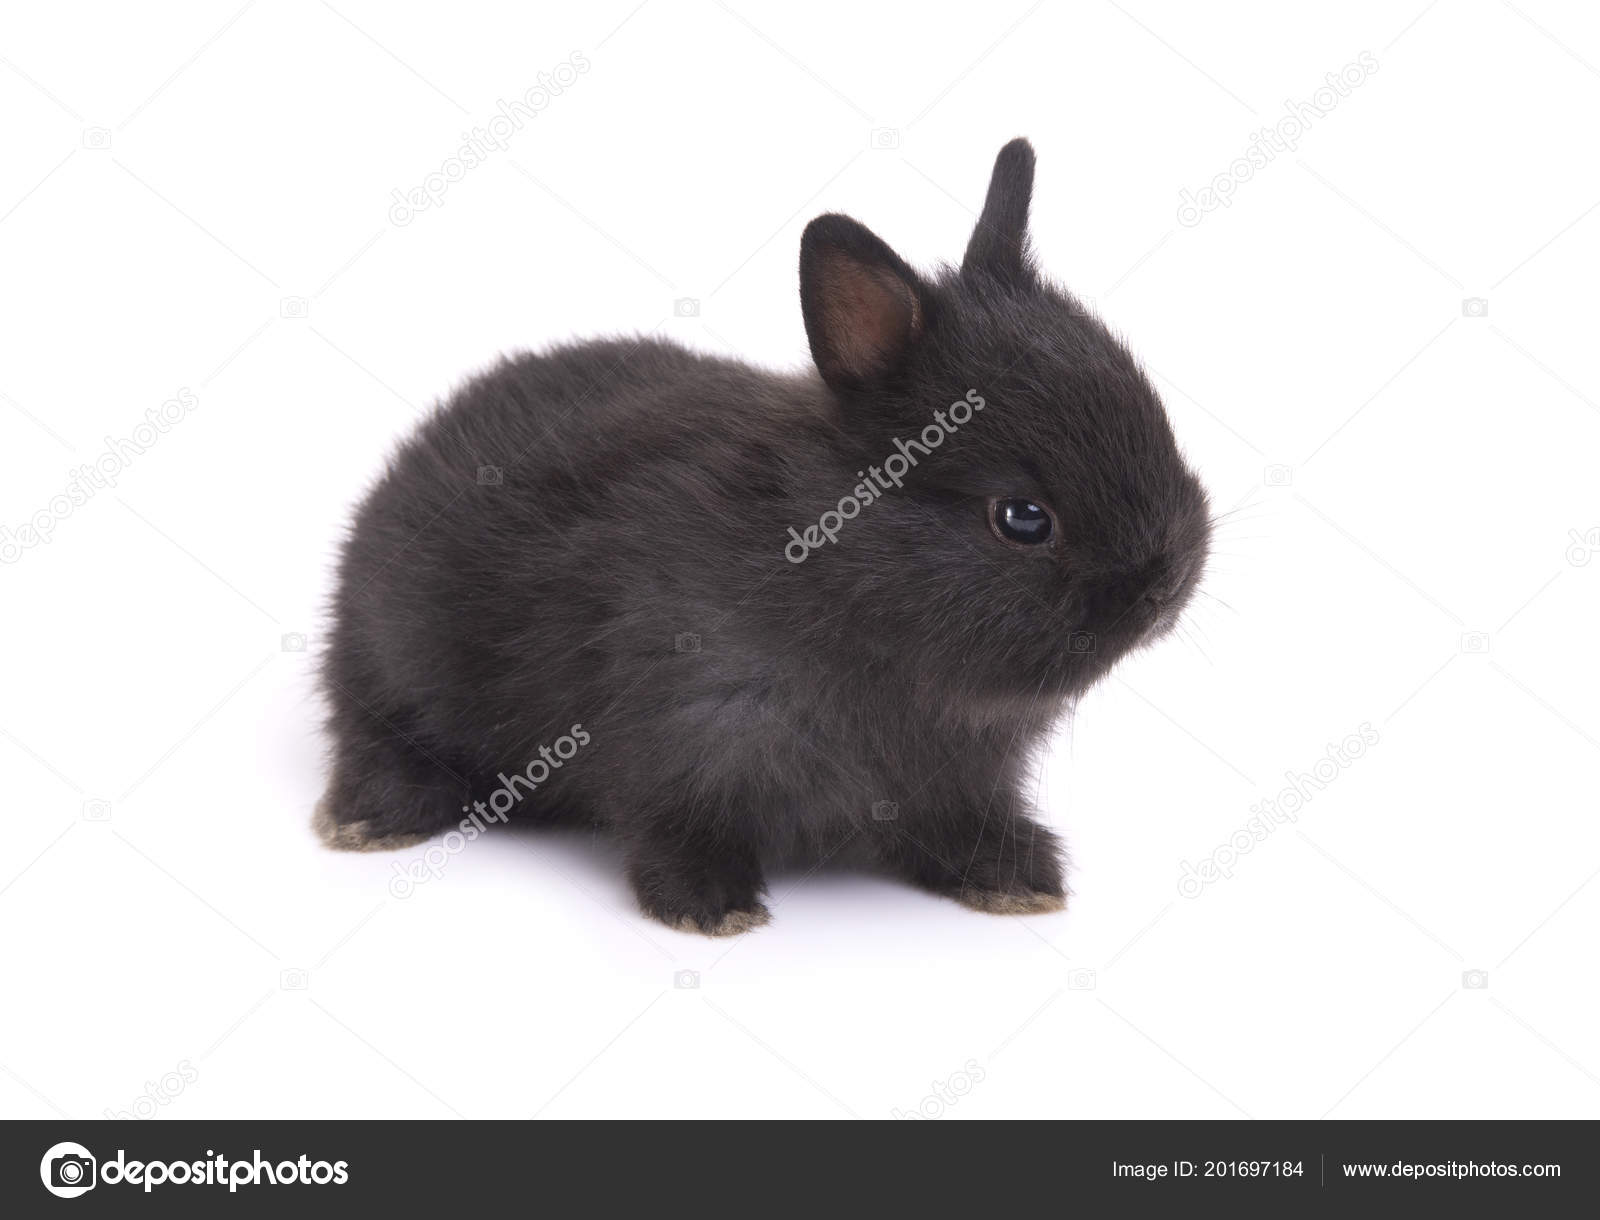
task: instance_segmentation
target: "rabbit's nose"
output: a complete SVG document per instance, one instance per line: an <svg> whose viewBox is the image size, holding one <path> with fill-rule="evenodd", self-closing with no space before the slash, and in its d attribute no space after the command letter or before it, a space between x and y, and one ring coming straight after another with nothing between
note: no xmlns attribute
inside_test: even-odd
<svg viewBox="0 0 1600 1220"><path fill-rule="evenodd" d="M1108 631L1119 626L1132 625L1157 611L1140 583L1133 582L1121 582L1104 588L1092 598L1091 613L1094 619Z"/></svg>
<svg viewBox="0 0 1600 1220"><path fill-rule="evenodd" d="M1173 575L1165 565L1153 565L1139 572L1131 573L1105 584L1093 598L1093 610L1096 618L1108 631L1116 627L1142 632L1165 617L1173 606L1177 590Z"/></svg>
<svg viewBox="0 0 1600 1220"><path fill-rule="evenodd" d="M1140 600L1162 610L1169 609L1178 598L1185 582L1185 574L1165 561L1146 569L1143 575Z"/></svg>

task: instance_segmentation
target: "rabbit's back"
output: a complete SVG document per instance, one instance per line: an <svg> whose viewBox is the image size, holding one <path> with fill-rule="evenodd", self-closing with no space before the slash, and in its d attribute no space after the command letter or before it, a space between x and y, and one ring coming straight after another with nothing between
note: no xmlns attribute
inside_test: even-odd
<svg viewBox="0 0 1600 1220"><path fill-rule="evenodd" d="M796 445L797 430L824 430L813 384L648 339L603 341L510 359L468 383L400 450L359 511L341 566L330 677L377 707L400 706L432 741L476 755L467 762L491 768L600 705L648 703L652 691L637 675L691 649L758 579L750 555L781 565L783 501L806 473L792 469L796 453L815 454L815 445ZM715 701L749 676L724 667L681 696Z"/></svg>

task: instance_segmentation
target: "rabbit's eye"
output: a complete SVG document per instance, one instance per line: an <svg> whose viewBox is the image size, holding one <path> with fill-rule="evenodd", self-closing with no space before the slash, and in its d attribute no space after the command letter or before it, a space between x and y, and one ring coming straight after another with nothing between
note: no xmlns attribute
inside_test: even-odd
<svg viewBox="0 0 1600 1220"><path fill-rule="evenodd" d="M990 517L992 528L1002 540L1018 545L1029 546L1046 543L1052 535L1054 527L1053 515L1045 508L1034 502L1024 499L996 499L990 503Z"/></svg>

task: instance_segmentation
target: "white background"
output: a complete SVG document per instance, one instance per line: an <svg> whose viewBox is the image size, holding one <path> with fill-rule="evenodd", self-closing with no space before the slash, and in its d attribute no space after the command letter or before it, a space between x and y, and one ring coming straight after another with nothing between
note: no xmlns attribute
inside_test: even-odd
<svg viewBox="0 0 1600 1220"><path fill-rule="evenodd" d="M137 1110L167 1116L887 1116L916 1109L957 1072L947 1116L1590 1116L1600 1114L1597 604L1600 597L1595 261L1600 253L1600 21L1591 5L1471 3L1235 6L1227 16L1176 3L758 6L748 3L415 6L263 1L242 6L9 5L0 34L0 526L17 529L180 387L199 405L35 546L0 567L6 645L0 707L5 830L0 868L0 1114L43 1117ZM1024 133L1039 150L1035 235L1042 262L1131 338L1227 523L1185 635L1123 665L1047 758L1040 799L1076 857L1069 911L1030 919L986 917L872 876L775 877L773 925L730 943L672 933L635 913L613 849L578 836L497 832L403 900L388 890L396 857L325 852L307 825L324 776L313 668L332 554L351 505L428 403L501 351L602 332L653 332L778 367L806 360L793 268L802 225L824 209L854 213L916 264L960 257L999 144ZM390 223L391 192L420 184L479 125L577 50L591 67L497 153L404 227ZM1193 227L1178 223L1179 196L1227 173L1250 139L1366 50L1379 69ZM1365 723L1379 741L1194 899L1178 893L1182 864L1207 858L1288 782ZM159 1104L137 1101L184 1064L194 1079Z"/></svg>

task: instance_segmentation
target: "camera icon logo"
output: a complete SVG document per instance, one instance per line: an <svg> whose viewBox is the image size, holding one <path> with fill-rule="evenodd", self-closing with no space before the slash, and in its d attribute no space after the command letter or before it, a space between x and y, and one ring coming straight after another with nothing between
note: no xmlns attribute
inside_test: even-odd
<svg viewBox="0 0 1600 1220"><path fill-rule="evenodd" d="M1066 985L1069 990L1082 991L1095 990L1097 981L1097 975L1095 970L1090 968L1077 968L1068 972Z"/></svg>
<svg viewBox="0 0 1600 1220"><path fill-rule="evenodd" d="M679 633L674 640L674 650L679 653L699 653L701 649L701 637L695 633Z"/></svg>
<svg viewBox="0 0 1600 1220"><path fill-rule="evenodd" d="M888 128L877 128L872 130L869 142L870 148L874 150L889 151L896 150L901 147L902 132L898 129Z"/></svg>
<svg viewBox="0 0 1600 1220"><path fill-rule="evenodd" d="M306 319L309 315L309 302L306 298L295 296L282 298L280 302L280 316L285 319Z"/></svg>
<svg viewBox="0 0 1600 1220"><path fill-rule="evenodd" d="M1488 316L1488 301L1484 298L1467 298L1462 300L1462 316L1472 318L1480 318Z"/></svg>
<svg viewBox="0 0 1600 1220"><path fill-rule="evenodd" d="M1488 633L1480 631L1471 631L1462 634L1460 638L1460 652L1468 654L1486 654L1490 652L1490 637Z"/></svg>
<svg viewBox="0 0 1600 1220"><path fill-rule="evenodd" d="M53 1196L64 1198L77 1198L97 1185L97 1160L83 1145L73 1142L61 1142L50 1147L42 1157L40 1170L42 1183Z"/></svg>
<svg viewBox="0 0 1600 1220"><path fill-rule="evenodd" d="M83 802L82 809L82 817L87 821L105 822L111 820L112 810L111 802L103 799L90 799Z"/></svg>
<svg viewBox="0 0 1600 1220"><path fill-rule="evenodd" d="M1568 531L1571 542L1565 553L1565 557L1572 566L1579 567L1586 566L1597 552L1600 552L1600 526L1583 532L1573 529Z"/></svg>
<svg viewBox="0 0 1600 1220"><path fill-rule="evenodd" d="M700 300L693 298L679 298L674 301L673 310L674 316L682 318L700 317Z"/></svg>
<svg viewBox="0 0 1600 1220"><path fill-rule="evenodd" d="M305 652L307 647L307 637L301 632L290 632L282 635L280 640L281 652Z"/></svg>
<svg viewBox="0 0 1600 1220"><path fill-rule="evenodd" d="M898 803L885 800L874 801L871 807L872 820L881 822L898 820L899 808Z"/></svg>
<svg viewBox="0 0 1600 1220"><path fill-rule="evenodd" d="M1068 652L1079 654L1091 653L1096 650L1097 638L1094 632L1074 631L1068 635Z"/></svg>
<svg viewBox="0 0 1600 1220"><path fill-rule="evenodd" d="M477 468L476 479L477 483L482 486L499 486L503 484L504 477L502 468L495 466L481 466Z"/></svg>
<svg viewBox="0 0 1600 1220"><path fill-rule="evenodd" d="M700 989L700 975L698 971L690 970L681 970L676 972L673 977L673 985L675 989Z"/></svg>
<svg viewBox="0 0 1600 1220"><path fill-rule="evenodd" d="M309 988L309 972L299 968L292 968L280 971L280 989L288 991L293 990L303 991Z"/></svg>
<svg viewBox="0 0 1600 1220"><path fill-rule="evenodd" d="M1291 486L1293 481L1293 468L1282 463L1265 466L1263 480L1265 485L1270 487Z"/></svg>
<svg viewBox="0 0 1600 1220"><path fill-rule="evenodd" d="M1462 975L1462 988L1472 990L1486 990L1489 985L1489 978L1487 970L1465 970Z"/></svg>
<svg viewBox="0 0 1600 1220"><path fill-rule="evenodd" d="M89 127L84 130L82 138L82 144L84 148L93 150L102 151L110 149L112 141L112 134L110 130L102 127Z"/></svg>

